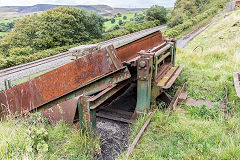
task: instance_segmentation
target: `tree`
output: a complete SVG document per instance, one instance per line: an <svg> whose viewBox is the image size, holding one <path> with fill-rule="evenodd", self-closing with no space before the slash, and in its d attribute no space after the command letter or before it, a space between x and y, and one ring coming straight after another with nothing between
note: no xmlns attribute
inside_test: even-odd
<svg viewBox="0 0 240 160"><path fill-rule="evenodd" d="M121 20L119 20L119 25L122 25L123 23L123 21Z"/></svg>
<svg viewBox="0 0 240 160"><path fill-rule="evenodd" d="M155 5L153 6L149 9L146 12L146 20L149 21L159 20L161 24L162 24L166 23L167 19L167 10L163 7Z"/></svg>
<svg viewBox="0 0 240 160"><path fill-rule="evenodd" d="M143 14L139 14L135 17L135 21L138 23L140 23L144 21L145 16Z"/></svg>
<svg viewBox="0 0 240 160"><path fill-rule="evenodd" d="M112 18L111 23L114 24L116 20L114 19L116 18Z"/></svg>
<svg viewBox="0 0 240 160"><path fill-rule="evenodd" d="M120 27L119 25L115 25L113 28L113 30L117 30L121 28Z"/></svg>
<svg viewBox="0 0 240 160"><path fill-rule="evenodd" d="M121 13L117 13L117 15L118 17L122 17Z"/></svg>
<svg viewBox="0 0 240 160"><path fill-rule="evenodd" d="M127 18L127 16L123 16L123 19L126 20Z"/></svg>
<svg viewBox="0 0 240 160"><path fill-rule="evenodd" d="M29 46L36 50L42 50L56 47L57 46L69 45L72 44L90 40L94 38L101 38L103 31L103 26L104 20L101 16L94 12L89 12L85 10L73 7L58 7L60 8L51 9L47 11L40 14L35 14L21 18L15 25L12 31L4 38L0 42L0 49L4 50L16 47L20 48ZM1 49L1 47L5 47L5 49Z"/></svg>

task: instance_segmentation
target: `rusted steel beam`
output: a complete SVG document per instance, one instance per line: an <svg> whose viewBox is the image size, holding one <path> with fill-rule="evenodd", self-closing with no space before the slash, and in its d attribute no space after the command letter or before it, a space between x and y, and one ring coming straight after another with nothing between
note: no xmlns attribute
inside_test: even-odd
<svg viewBox="0 0 240 160"><path fill-rule="evenodd" d="M171 102L169 106L168 105L169 114L167 118L171 116L172 114L172 113L177 105L179 98L180 94L185 90L187 84L185 82L184 85L180 88L178 89Z"/></svg>
<svg viewBox="0 0 240 160"><path fill-rule="evenodd" d="M133 42L131 42L118 48L117 49L116 53L119 58L120 58L122 62L127 62L131 61L138 56L138 52L139 52L142 50L146 50L146 51L153 48L154 47L160 44L165 42L166 41L163 37L161 32L159 31L158 31L149 35L137 40Z"/></svg>
<svg viewBox="0 0 240 160"><path fill-rule="evenodd" d="M73 124L74 120L75 117L77 113L76 114L77 109L77 105L79 97L75 97L75 98L68 100L62 103L52 107L42 112L43 116L49 120L50 124L56 124L58 121L63 120L69 124Z"/></svg>
<svg viewBox="0 0 240 160"><path fill-rule="evenodd" d="M91 54L87 55L70 63L49 72L19 85L15 86L8 90L0 92L0 118L10 114L12 115L24 113L26 111L30 111L44 105L48 105L55 100L67 95L96 81L105 77L110 74L118 71L123 69L123 76L118 77L119 79L114 81L121 81L131 76L127 69L122 66L121 62L115 54L115 50L113 46L109 46ZM51 105L53 106L58 104L58 103Z"/></svg>
<svg viewBox="0 0 240 160"><path fill-rule="evenodd" d="M129 157L131 154L133 150L137 144L144 132L148 126L153 116L156 112L157 109L155 109L150 115L145 123L142 127L138 134L137 135L133 142L129 148L127 153L126 156L127 157Z"/></svg>
<svg viewBox="0 0 240 160"><path fill-rule="evenodd" d="M238 97L240 98L240 77L239 73L235 72L234 71L233 75L235 90L236 92Z"/></svg>

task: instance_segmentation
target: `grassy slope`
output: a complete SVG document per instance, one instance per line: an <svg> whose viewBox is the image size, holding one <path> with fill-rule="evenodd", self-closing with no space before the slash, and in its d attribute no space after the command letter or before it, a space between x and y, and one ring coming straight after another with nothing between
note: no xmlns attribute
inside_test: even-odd
<svg viewBox="0 0 240 160"><path fill-rule="evenodd" d="M181 106L184 110L177 110L172 117L166 122L167 113L163 111L158 111L155 115L147 131L138 144L130 159L239 159L240 155L240 134L239 113L238 109L239 105L233 85L232 71L240 71L240 24L240 11L236 11L215 23L195 39L184 49L178 52L177 59L177 63L184 66L184 70L177 84L182 84L184 80L188 80L188 93L190 97L217 101L224 99L225 95L224 86L227 85L230 93L230 105L235 107L235 113L226 121L221 110L217 107L210 109L204 106L197 108L198 107ZM146 117L139 120L133 128L133 134L130 138L133 139L143 124ZM199 49L195 52L191 51L200 44L204 49L203 54ZM239 25L234 27L233 26L237 21ZM123 156L119 159L125 159Z"/></svg>
<svg viewBox="0 0 240 160"><path fill-rule="evenodd" d="M92 159L94 155L100 150L98 138L95 139L88 133L83 132L76 128L65 124L66 123L61 122L55 126L51 126L46 124L39 124L38 119L40 118L34 119L33 117L33 122L38 123L36 124L20 120L11 120L0 123L0 159L49 159L53 160L62 159ZM45 142L47 145L47 151L36 150L38 144L44 144ZM44 133L45 138L40 138ZM32 116L39 117L39 116L32 115Z"/></svg>
<svg viewBox="0 0 240 160"><path fill-rule="evenodd" d="M112 25L111 20L104 23L105 31L109 31L108 30L116 25L118 25L119 20L123 20L121 21L126 22L130 21L131 18L134 18L135 12L134 13L130 13L122 14L122 16L120 17L115 18L116 22L115 20L115 24L114 22ZM122 18L125 16L127 16L127 19L125 20ZM140 11L139 13L141 13Z"/></svg>
<svg viewBox="0 0 240 160"><path fill-rule="evenodd" d="M240 36L240 26L232 26L236 23L239 23L240 11L235 11L235 12L225 17L226 18L222 17L220 21L211 26L197 37L183 50L178 52L178 64L182 65L184 69L182 76L184 79L188 80L189 85L188 90L189 95L195 98L206 99L210 100L215 101L223 100L225 96L224 86L227 85L230 91L230 101L234 104L238 99L234 90L233 83L232 73L240 70L239 56L240 52ZM198 46L203 47L204 52L202 53L201 48L197 48L195 52L192 51Z"/></svg>

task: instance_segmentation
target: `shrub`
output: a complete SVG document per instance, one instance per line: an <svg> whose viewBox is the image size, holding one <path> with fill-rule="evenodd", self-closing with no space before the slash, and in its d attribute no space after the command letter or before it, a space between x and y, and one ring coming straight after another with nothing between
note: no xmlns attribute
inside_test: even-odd
<svg viewBox="0 0 240 160"><path fill-rule="evenodd" d="M12 48L9 50L9 55L12 56L17 55L15 56L20 56L29 55L34 53L34 50L29 46L21 48L20 47Z"/></svg>
<svg viewBox="0 0 240 160"><path fill-rule="evenodd" d="M111 23L114 24L116 20L113 18L112 17Z"/></svg>
<svg viewBox="0 0 240 160"><path fill-rule="evenodd" d="M51 9L40 14L35 14L21 18L15 25L13 30L4 38L0 41L5 41L5 47L7 52L11 48L19 47L20 48L28 46L36 50L42 50L52 48L59 46L69 45L77 43L84 41L88 41L95 38L100 38L102 34L103 30L103 25L104 19L95 12L91 12L73 7L57 7L59 8ZM1 44L0 48L4 48Z"/></svg>
<svg viewBox="0 0 240 160"><path fill-rule="evenodd" d="M153 6L149 9L146 11L146 20L149 21L159 20L161 24L162 24L166 23L167 19L167 10L163 7L155 5L156 6Z"/></svg>
<svg viewBox="0 0 240 160"><path fill-rule="evenodd" d="M173 28L169 28L165 33L164 31L164 35L167 37L175 37L179 35L184 31L192 27L197 23L198 23L207 18L211 17L215 15L219 12L219 8L218 8L214 7L216 8L211 8L200 14L187 20L183 23L175 26Z"/></svg>
<svg viewBox="0 0 240 160"><path fill-rule="evenodd" d="M118 25L120 25L124 24L123 23L122 19L121 21L120 19L118 23L120 24Z"/></svg>

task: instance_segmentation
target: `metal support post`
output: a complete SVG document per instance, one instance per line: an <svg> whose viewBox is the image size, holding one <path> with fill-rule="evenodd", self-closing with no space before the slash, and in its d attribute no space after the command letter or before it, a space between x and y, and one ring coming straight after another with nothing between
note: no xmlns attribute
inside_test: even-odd
<svg viewBox="0 0 240 160"><path fill-rule="evenodd" d="M153 58L152 56L148 56L146 57L142 56L142 57L138 59L137 72L137 103L136 110L137 114L145 113L146 111L150 109L151 101L151 84L153 69L152 70L153 62Z"/></svg>

